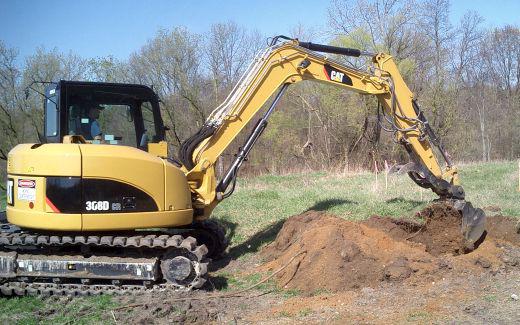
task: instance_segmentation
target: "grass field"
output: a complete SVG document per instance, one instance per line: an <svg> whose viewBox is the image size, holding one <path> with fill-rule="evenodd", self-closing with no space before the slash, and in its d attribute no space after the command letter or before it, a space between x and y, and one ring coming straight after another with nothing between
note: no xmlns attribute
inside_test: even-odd
<svg viewBox="0 0 520 325"><path fill-rule="evenodd" d="M369 172L352 175L334 175L317 172L286 175L281 176L267 175L239 180L235 194L216 208L214 215L227 227L232 244L230 255L234 257L246 258L256 251L264 244L272 240L287 217L309 210L327 211L348 219L363 219L372 215L409 216L418 211L436 196L426 190L418 188L407 176L390 175L386 186L383 173L377 177ZM16 323L31 324L43 319L49 323L88 323L112 320L109 311L116 303L109 297L75 298L72 304L67 304L66 311L59 301L51 299L42 300L34 297L0 298L0 323ZM520 192L518 192L518 169L516 162L492 162L494 163L464 165L460 169L468 200L478 207L501 207L501 214L520 217ZM5 203L5 198L2 192L2 207Z"/></svg>
<svg viewBox="0 0 520 325"><path fill-rule="evenodd" d="M384 174L376 175L368 172L352 175L334 175L318 172L317 173L295 174L281 176L267 175L254 178L242 179L235 194L216 208L214 216L226 224L231 232L233 245L239 245L251 241L251 237L260 234L270 235L269 228L276 228L287 217L309 210L327 211L348 219L363 219L373 215L396 216L409 216L421 209L437 196L430 191L419 187L405 175L388 175L388 186L386 186ZM492 162L494 163L464 165L460 169L467 200L479 207L499 206L503 215L520 216L520 192L518 192L518 171L516 162Z"/></svg>

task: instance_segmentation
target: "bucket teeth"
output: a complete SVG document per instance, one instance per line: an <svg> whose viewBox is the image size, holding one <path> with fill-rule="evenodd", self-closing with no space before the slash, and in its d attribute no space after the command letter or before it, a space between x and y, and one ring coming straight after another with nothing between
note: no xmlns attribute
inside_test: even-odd
<svg viewBox="0 0 520 325"><path fill-rule="evenodd" d="M458 200L454 202L454 207L461 213L462 217L462 223L461 230L465 240L465 245L467 250L473 250L476 242L483 236L485 232L486 222L486 216L483 210L479 208L475 208L471 203L463 200Z"/></svg>

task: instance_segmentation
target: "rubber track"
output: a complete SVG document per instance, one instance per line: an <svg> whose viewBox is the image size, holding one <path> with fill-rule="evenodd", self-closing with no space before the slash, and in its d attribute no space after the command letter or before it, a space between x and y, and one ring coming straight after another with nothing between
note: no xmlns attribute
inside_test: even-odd
<svg viewBox="0 0 520 325"><path fill-rule="evenodd" d="M208 247L208 256L212 259L217 259L223 255L227 248L229 244L229 242L226 236L226 232L220 223L213 219L208 219L201 222L195 223L194 226L195 228L193 233L194 237L198 237L196 235L198 230L207 231L214 236L214 239L216 239L217 243L213 243L213 247Z"/></svg>
<svg viewBox="0 0 520 325"><path fill-rule="evenodd" d="M167 290L176 291L188 291L187 289L183 289L167 284L157 284L150 287L146 287L141 285L123 285L119 286L111 285L92 285L70 284L38 283L31 283L10 281L0 284L0 294L4 296L76 296L112 295L127 295L162 292Z"/></svg>
<svg viewBox="0 0 520 325"><path fill-rule="evenodd" d="M20 233L0 233L0 248L6 246L36 246L63 247L79 245L105 247L159 248L163 249L174 248L183 248L195 255L201 267L194 283L196 288L200 287L205 282L204 277L207 273L207 261L205 257L208 249L203 245L197 246L196 238L190 237L185 238L180 235L142 235L126 237L122 236L69 236L43 235L18 232ZM71 284L37 283L19 282L6 279L4 283L0 283L0 295L79 295L83 296L105 294L129 294L169 290L183 290L187 291L192 289L192 285L185 287L180 287L169 284L155 284L150 287L142 285L107 285L95 284L89 285Z"/></svg>
<svg viewBox="0 0 520 325"><path fill-rule="evenodd" d="M38 245L49 246L86 245L112 247L134 247L138 248L142 247L151 248L164 248L183 247L186 241L189 237L185 239L180 235L145 235L125 237L126 236L71 236L41 235L26 233L0 233L0 246L31 246ZM185 247L191 250L195 247ZM190 240L189 246L192 246Z"/></svg>

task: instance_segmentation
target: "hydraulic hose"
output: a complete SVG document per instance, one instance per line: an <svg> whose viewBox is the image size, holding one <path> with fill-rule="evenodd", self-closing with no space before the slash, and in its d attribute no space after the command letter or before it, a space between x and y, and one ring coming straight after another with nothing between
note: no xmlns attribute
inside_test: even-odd
<svg viewBox="0 0 520 325"><path fill-rule="evenodd" d="M313 51L328 53L343 55L348 56L357 57L361 56L363 52L359 49L347 48L332 46L312 43L310 42L299 42L299 46L306 48Z"/></svg>

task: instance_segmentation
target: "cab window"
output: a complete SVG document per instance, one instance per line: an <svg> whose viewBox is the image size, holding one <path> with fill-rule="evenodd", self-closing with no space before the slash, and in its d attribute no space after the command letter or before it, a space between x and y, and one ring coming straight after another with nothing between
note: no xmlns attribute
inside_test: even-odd
<svg viewBox="0 0 520 325"><path fill-rule="evenodd" d="M158 140L156 134L156 125L154 119L153 108L151 103L149 102L143 102L141 106L142 115L144 127L149 138L151 142L157 142Z"/></svg>
<svg viewBox="0 0 520 325"><path fill-rule="evenodd" d="M136 128L134 122L134 111L133 107L129 105L96 103L92 103L87 105L70 105L68 109L69 135L81 135L87 140L94 141L98 141L110 144L117 144L129 146L137 146Z"/></svg>
<svg viewBox="0 0 520 325"><path fill-rule="evenodd" d="M62 121L61 125L63 135L80 135L86 140L94 144L109 144L129 146L147 150L147 143L160 141L164 136L164 132L161 119L153 91L142 86L98 83L87 83L69 82L65 90L66 97L62 104Z"/></svg>
<svg viewBox="0 0 520 325"><path fill-rule="evenodd" d="M56 137L58 134L58 116L59 118L58 110L56 102L57 98L56 89L51 89L47 92L47 96L45 100L45 137Z"/></svg>

